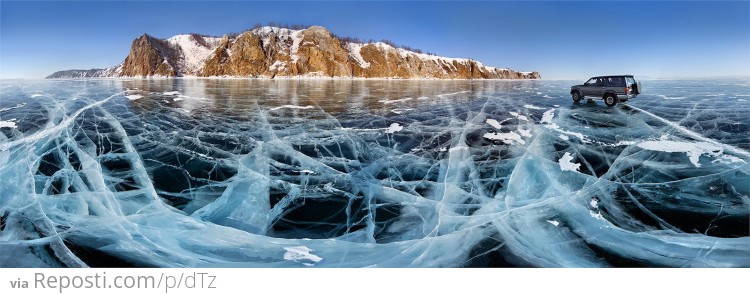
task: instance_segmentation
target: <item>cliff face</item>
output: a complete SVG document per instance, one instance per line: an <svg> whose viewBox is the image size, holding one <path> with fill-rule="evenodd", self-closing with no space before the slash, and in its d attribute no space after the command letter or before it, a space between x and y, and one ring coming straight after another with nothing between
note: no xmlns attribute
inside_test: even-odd
<svg viewBox="0 0 750 294"><path fill-rule="evenodd" d="M211 55L206 63L202 76L220 76L224 75L258 77L295 76L351 77L351 72L349 66L348 53L342 46L340 41L332 36L328 31L321 27L311 27L305 30L296 31L278 28L265 27L246 32L231 40L225 36L216 51Z"/></svg>
<svg viewBox="0 0 750 294"><path fill-rule="evenodd" d="M266 57L261 45L261 41L257 35L250 33L243 33L230 42L227 36L223 37L220 46L214 52L204 66L203 71L199 76L220 76L224 75L233 76L256 77L264 73L267 67Z"/></svg>
<svg viewBox="0 0 750 294"><path fill-rule="evenodd" d="M447 58L413 52L400 48L395 48L384 43L363 44L342 42L323 27L314 26L304 30L291 30L280 28L265 27L244 33L233 39L225 36L216 50L208 59L201 76L237 76L260 77L293 76L346 77L381 78L491 79L530 79L541 78L537 72L525 73L485 66L479 62L469 59Z"/></svg>
<svg viewBox="0 0 750 294"><path fill-rule="evenodd" d="M91 73L106 76L198 76L275 77L294 77L298 76L315 77L409 78L461 79L540 79L538 72L522 72L485 66L480 62L469 59L442 57L413 52L402 48L396 48L384 43L358 43L342 42L323 27L314 26L300 31L273 27L263 27L232 37L215 38L193 34L175 36L165 40L155 38L145 34L133 41L129 54L121 66L113 71ZM65 76L59 72L49 77Z"/></svg>
<svg viewBox="0 0 750 294"><path fill-rule="evenodd" d="M541 78L537 72L531 72L525 73L485 66L480 62L469 59L441 57L412 52L404 49L393 47L383 43L373 44L349 44L353 56L353 60L358 61L352 64L352 72L354 76L373 78L397 77L406 78L470 79L536 79Z"/></svg>
<svg viewBox="0 0 750 294"><path fill-rule="evenodd" d="M133 41L130 51L123 64L123 68L120 74L122 76L175 76L179 73L174 68L176 54L175 50L168 45L165 41L154 38L145 34Z"/></svg>
<svg viewBox="0 0 750 294"><path fill-rule="evenodd" d="M321 76L342 77L358 76L352 74L349 53L342 45L340 40L332 36L324 27L313 26L301 32L301 38L297 47L297 52L292 52L297 60L294 67L297 67L297 74L317 75Z"/></svg>

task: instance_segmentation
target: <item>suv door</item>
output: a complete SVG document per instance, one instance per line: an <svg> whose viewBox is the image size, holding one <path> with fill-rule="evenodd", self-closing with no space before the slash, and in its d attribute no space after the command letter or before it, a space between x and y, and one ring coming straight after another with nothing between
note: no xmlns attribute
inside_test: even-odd
<svg viewBox="0 0 750 294"><path fill-rule="evenodd" d="M581 88L582 95L587 96L591 96L595 95L595 90L597 83L598 79L596 78L592 78L585 82Z"/></svg>
<svg viewBox="0 0 750 294"><path fill-rule="evenodd" d="M594 80L596 80L595 84L590 87L589 86L590 93L586 94L587 96L591 96L602 97L605 90L605 83L604 78L597 78Z"/></svg>

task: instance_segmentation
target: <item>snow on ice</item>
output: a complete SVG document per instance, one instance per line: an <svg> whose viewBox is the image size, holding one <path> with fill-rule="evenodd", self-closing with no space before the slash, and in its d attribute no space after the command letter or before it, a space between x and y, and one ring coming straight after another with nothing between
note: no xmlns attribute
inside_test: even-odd
<svg viewBox="0 0 750 294"><path fill-rule="evenodd" d="M578 171L581 165L581 164L572 162L574 159L570 153L566 152L565 152L563 156L558 160L561 170L566 171Z"/></svg>
<svg viewBox="0 0 750 294"><path fill-rule="evenodd" d="M403 126L402 126L398 123L392 123L387 129L386 127L385 133L387 133L391 134L403 130Z"/></svg>

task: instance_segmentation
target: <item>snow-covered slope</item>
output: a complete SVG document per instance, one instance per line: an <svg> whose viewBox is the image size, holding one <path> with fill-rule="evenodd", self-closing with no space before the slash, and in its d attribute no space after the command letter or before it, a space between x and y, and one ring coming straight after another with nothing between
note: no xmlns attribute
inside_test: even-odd
<svg viewBox="0 0 750 294"><path fill-rule="evenodd" d="M58 78L85 78L106 77L110 77L119 76L122 70L122 64L120 65L102 69L78 70L73 70L59 71L52 74L46 77L47 79Z"/></svg>
<svg viewBox="0 0 750 294"><path fill-rule="evenodd" d="M168 44L179 52L179 56L177 58L177 71L182 73L184 75L191 75L195 76L200 75L204 64L209 55L213 53L219 45L222 38L204 36L193 34L184 34L182 35L177 35L167 39Z"/></svg>
<svg viewBox="0 0 750 294"><path fill-rule="evenodd" d="M273 49L277 49L279 53L287 54L293 62L297 62L299 60L298 51L303 38L303 30L295 30L284 28L266 26L257 28L251 31L254 34L260 37L265 50Z"/></svg>

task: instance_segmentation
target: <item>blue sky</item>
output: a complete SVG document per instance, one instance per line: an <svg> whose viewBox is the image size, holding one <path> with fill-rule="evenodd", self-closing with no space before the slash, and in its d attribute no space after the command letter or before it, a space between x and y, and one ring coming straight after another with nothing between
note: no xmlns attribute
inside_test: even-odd
<svg viewBox="0 0 750 294"><path fill-rule="evenodd" d="M119 64L126 56L133 39L144 33L163 38L191 32L213 35L242 31L256 23L270 22L324 26L337 35L379 40L384 39L444 56L473 58L489 65L525 71L536 70L549 79L581 79L592 75L625 73L654 77L700 77L750 75L750 1L719 2L715 1L623 1L587 2L574 1L480 2L314 2L220 2L216 1L166 2L128 1L81 2L59 1L47 2L2 0L0 4L0 78L41 78L57 70L100 68Z"/></svg>

